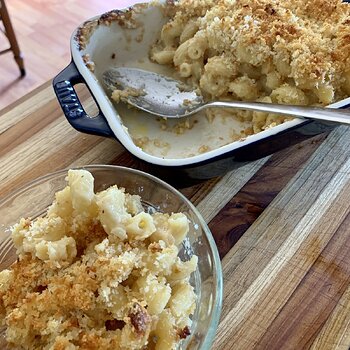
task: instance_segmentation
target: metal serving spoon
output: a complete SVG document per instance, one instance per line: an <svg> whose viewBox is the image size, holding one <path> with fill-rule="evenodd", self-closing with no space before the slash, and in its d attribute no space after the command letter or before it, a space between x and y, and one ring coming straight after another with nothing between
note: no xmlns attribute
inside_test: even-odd
<svg viewBox="0 0 350 350"><path fill-rule="evenodd" d="M129 95L122 98L122 100L139 109L158 116L169 118L179 118L188 116L206 108L213 107L218 108L222 107L265 112L301 117L305 118L346 124L350 124L350 113L348 110L325 108L288 105L237 101L216 101L204 102L203 97L180 82L165 76L152 72L134 68L119 67L109 69L103 73L103 81L107 88L112 91L116 89L120 90L131 91Z"/></svg>

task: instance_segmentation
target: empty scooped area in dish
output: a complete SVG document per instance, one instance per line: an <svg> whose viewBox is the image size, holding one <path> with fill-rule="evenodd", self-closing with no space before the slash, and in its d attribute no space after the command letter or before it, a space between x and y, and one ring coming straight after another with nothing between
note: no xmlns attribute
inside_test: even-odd
<svg viewBox="0 0 350 350"><path fill-rule="evenodd" d="M121 103L111 102L116 112L114 117L122 120L124 130L141 150L153 156L168 159L175 159L190 158L211 151L240 140L246 136L246 132L250 123L244 120L244 111L212 110L206 113L200 112L190 117L173 120L161 118L136 109ZM93 73L98 83L104 88L107 99L113 94L103 86L103 74L108 68L121 66L141 68L179 79L177 72L170 67L152 62L149 57L151 48L159 36L162 27L168 20L159 8L155 7L150 9L142 9L142 14L134 15L138 18L137 25L133 28L128 28L113 21L109 26L99 25L94 29L86 46L82 51L83 57L88 57L87 63L93 63ZM232 118L233 112L237 115L241 114L242 118Z"/></svg>

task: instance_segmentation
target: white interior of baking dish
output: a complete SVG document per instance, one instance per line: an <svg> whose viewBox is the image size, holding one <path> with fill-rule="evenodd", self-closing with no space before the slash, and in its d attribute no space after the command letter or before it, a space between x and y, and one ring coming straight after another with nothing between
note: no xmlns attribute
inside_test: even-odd
<svg viewBox="0 0 350 350"><path fill-rule="evenodd" d="M234 118L221 116L217 117L210 124L204 115L195 115L189 118L190 124L195 123L191 129L185 129L185 133L177 133L182 130L175 126L180 120L167 121L168 125L167 130L162 130L162 123L158 118L147 113L128 108L122 104L116 105L112 103L103 88L101 78L104 71L110 67L122 66L144 68L167 75L171 74L169 68L151 62L148 57L150 48L159 36L161 28L167 20L159 6L142 9L136 16L139 25L134 29L129 29L113 20L110 25L99 24L94 29L86 46L83 50L79 50L75 32L72 37L71 48L74 62L94 95L97 102L109 125L118 139L131 153L148 162L161 165L176 166L196 163L207 160L231 151L248 144L267 137L302 123L304 121L297 118L238 141L232 141L232 137L247 126ZM94 72L90 71L85 64L82 56L87 54L95 66ZM335 108L350 103L350 98L331 105ZM142 148L138 147L132 139L137 139L139 145L144 141ZM97 21L99 16L90 20Z"/></svg>

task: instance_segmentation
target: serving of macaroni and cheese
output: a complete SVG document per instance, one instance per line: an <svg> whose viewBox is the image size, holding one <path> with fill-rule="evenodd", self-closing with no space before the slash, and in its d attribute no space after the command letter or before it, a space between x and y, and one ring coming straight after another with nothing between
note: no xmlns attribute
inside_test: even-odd
<svg viewBox="0 0 350 350"><path fill-rule="evenodd" d="M189 280L191 275L197 268L197 256L193 255L189 261L183 261L178 257L179 247L189 231L189 221L183 213L164 214L159 212L145 212L139 196L129 194L116 185L94 194L94 179L90 172L83 170L70 170L67 177L68 185L62 190L56 193L54 201L47 211L46 215L35 219L23 218L12 229L12 237L19 258L10 268L0 273L0 310L2 322L6 327L6 339L9 344L27 349L56 349L173 349L191 333L191 316L195 310L196 296Z"/></svg>
<svg viewBox="0 0 350 350"><path fill-rule="evenodd" d="M126 14L137 24L133 30L121 26L117 30L119 43L116 58L108 62L106 66L124 66L145 69L177 79L199 92L207 100L237 100L284 104L326 106L350 95L350 4L337 0L298 0L292 1L244 0L171 0L152 3L148 10L127 10ZM156 118L146 113L125 108L119 103L116 109L133 143L146 153L163 159L182 159L196 157L211 151L210 157L220 149L226 151L240 146L241 142L251 139L264 138L298 124L294 118L268 113L220 108L211 108L180 120ZM96 65L95 75L100 76L106 67ZM120 93L116 92L111 98L119 102ZM105 62L101 57L96 54L97 61Z"/></svg>
<svg viewBox="0 0 350 350"><path fill-rule="evenodd" d="M253 0L180 0L175 2L171 10L170 21L162 27L160 38L151 50L151 59L159 64L172 66L181 78L191 85L198 88L207 99L238 100L249 100L270 103L305 105L326 105L350 95L350 5L339 0L303 0L287 1ZM233 111L232 116L249 122L250 126L243 131L242 136L253 134L284 122L290 118L261 112ZM207 115L212 120L215 114L220 114L219 110Z"/></svg>

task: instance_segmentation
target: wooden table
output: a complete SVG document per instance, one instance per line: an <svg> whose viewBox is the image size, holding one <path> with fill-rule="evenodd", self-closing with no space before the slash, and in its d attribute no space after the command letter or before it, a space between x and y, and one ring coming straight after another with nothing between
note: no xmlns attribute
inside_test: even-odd
<svg viewBox="0 0 350 350"><path fill-rule="evenodd" d="M349 349L350 341L350 128L339 127L328 135L321 135L265 159L257 161L223 176L186 189L181 190L198 208L211 228L221 255L224 275L224 299L221 319L213 349ZM114 140L77 133L64 118L49 82L0 112L0 198L19 186L39 176L62 168L90 164L116 164L132 167L136 164L132 157ZM82 98L90 105L91 101L85 93Z"/></svg>

